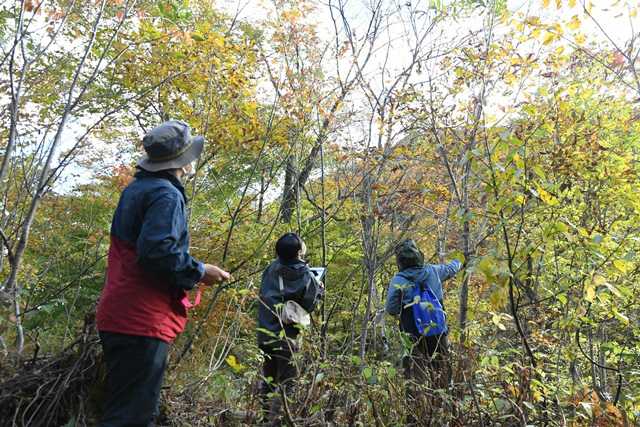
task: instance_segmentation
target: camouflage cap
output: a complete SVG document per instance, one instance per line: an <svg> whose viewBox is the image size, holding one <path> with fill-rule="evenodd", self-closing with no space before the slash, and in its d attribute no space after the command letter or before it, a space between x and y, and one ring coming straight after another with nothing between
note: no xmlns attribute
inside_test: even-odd
<svg viewBox="0 0 640 427"><path fill-rule="evenodd" d="M396 259L396 263L399 270L403 270L412 267L420 267L424 265L424 255L418 248L415 241L411 238L410 238L398 244L395 249Z"/></svg>

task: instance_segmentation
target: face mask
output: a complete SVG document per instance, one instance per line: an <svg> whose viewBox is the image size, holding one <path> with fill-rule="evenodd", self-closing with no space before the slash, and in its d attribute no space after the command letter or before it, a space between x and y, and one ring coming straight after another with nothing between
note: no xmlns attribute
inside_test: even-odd
<svg viewBox="0 0 640 427"><path fill-rule="evenodd" d="M307 248L304 242L301 241L301 248L299 252L299 254L301 258L302 259L306 253L307 249Z"/></svg>
<svg viewBox="0 0 640 427"><path fill-rule="evenodd" d="M191 176L195 175L196 171L194 165L193 167L193 163L191 163L181 168L183 172L183 179L185 179Z"/></svg>

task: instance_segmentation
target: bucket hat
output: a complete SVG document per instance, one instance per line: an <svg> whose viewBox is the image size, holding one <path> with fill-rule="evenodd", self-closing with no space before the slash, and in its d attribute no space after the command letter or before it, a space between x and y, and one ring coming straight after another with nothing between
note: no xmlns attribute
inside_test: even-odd
<svg viewBox="0 0 640 427"><path fill-rule="evenodd" d="M150 131L143 137L142 143L146 153L139 160L137 166L148 171L155 172L163 170L182 168L200 157L204 146L204 138L201 136L192 136L189 127L186 123L177 120L173 120L161 124Z"/></svg>
<svg viewBox="0 0 640 427"><path fill-rule="evenodd" d="M424 255L418 248L415 241L411 238L410 238L398 244L395 249L396 261L399 270L403 270L412 267L420 267L424 265Z"/></svg>

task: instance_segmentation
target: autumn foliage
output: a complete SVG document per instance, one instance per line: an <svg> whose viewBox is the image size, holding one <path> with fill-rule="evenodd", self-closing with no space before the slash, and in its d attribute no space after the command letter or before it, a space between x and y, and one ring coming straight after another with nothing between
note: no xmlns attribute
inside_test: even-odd
<svg viewBox="0 0 640 427"><path fill-rule="evenodd" d="M479 426L627 426L640 424L639 266L640 236L638 34L620 31L635 20L639 6L626 1L604 6L576 0L527 2L515 11L504 1L329 3L287 0L252 4L250 13L207 1L143 2L101 0L86 2L26 2L0 5L1 116L0 215L0 425L96 425L104 390L104 369L92 316L104 282L111 216L121 191L131 180L141 151L140 136L161 121L181 118L208 141L195 176L186 181L192 254L232 272L235 282L204 289L202 303L192 309L186 331L172 344L159 425L252 425L261 414L256 393L262 358L255 341L260 274L274 256L274 243L283 232L297 231L307 243L309 263L328 267L326 299L315 315L296 360L302 371L299 385L285 407L283 425L402 426L410 412L424 425ZM444 286L455 377L447 390L421 389L421 399L407 400L401 360L412 347L383 309L388 285L396 270L392 248L406 237L414 237L430 264L466 259L464 270Z"/></svg>

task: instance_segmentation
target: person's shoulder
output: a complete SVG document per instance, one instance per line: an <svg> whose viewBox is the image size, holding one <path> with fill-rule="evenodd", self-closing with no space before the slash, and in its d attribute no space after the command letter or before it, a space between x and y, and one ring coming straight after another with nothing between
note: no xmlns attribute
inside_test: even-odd
<svg viewBox="0 0 640 427"><path fill-rule="evenodd" d="M292 270L296 270L304 272L311 272L310 268L308 263L302 260L298 259L286 263L282 263L282 265Z"/></svg>
<svg viewBox="0 0 640 427"><path fill-rule="evenodd" d="M281 264L279 258L276 258L270 262L267 267L268 268L273 268Z"/></svg>
<svg viewBox="0 0 640 427"><path fill-rule="evenodd" d="M403 284L411 281L406 275L401 272L399 272L392 278L391 283L392 284Z"/></svg>
<svg viewBox="0 0 640 427"><path fill-rule="evenodd" d="M154 199L171 200L179 201L184 199L182 192L169 181L165 179L161 178L149 178L145 180L147 181L145 189Z"/></svg>

